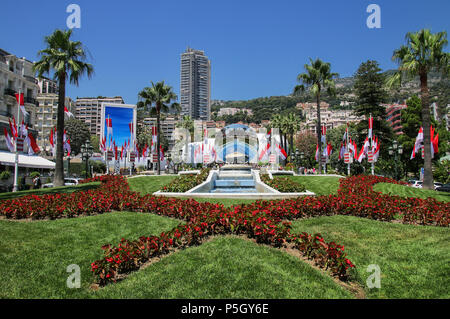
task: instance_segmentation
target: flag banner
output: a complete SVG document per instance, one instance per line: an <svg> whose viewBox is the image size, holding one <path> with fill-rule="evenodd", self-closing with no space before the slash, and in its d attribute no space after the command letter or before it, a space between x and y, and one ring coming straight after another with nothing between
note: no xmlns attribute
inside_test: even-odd
<svg viewBox="0 0 450 319"><path fill-rule="evenodd" d="M275 154L271 154L269 157L269 163L271 164L275 164L276 162L276 156Z"/></svg>
<svg viewBox="0 0 450 319"><path fill-rule="evenodd" d="M40 151L40 149L37 144L35 139L31 133L28 134L29 148L29 153L30 155L30 150L31 148L34 153L39 153ZM70 150L69 151L70 153Z"/></svg>
<svg viewBox="0 0 450 319"><path fill-rule="evenodd" d="M66 106L64 106L64 111L66 115L70 118L70 117L74 117L73 113L72 113L68 110Z"/></svg>
<svg viewBox="0 0 450 319"><path fill-rule="evenodd" d="M20 106L24 105L24 93L20 93L20 96L19 93L15 93L16 100L17 102Z"/></svg>
<svg viewBox="0 0 450 319"><path fill-rule="evenodd" d="M351 153L347 152L345 153L344 154L344 161L346 164L350 164L353 163L353 157Z"/></svg>
<svg viewBox="0 0 450 319"><path fill-rule="evenodd" d="M368 153L368 162L371 163L372 163L374 158L373 156L373 152L369 150Z"/></svg>
<svg viewBox="0 0 450 319"><path fill-rule="evenodd" d="M135 162L135 154L136 153L132 152L131 151L129 161L131 162Z"/></svg>
<svg viewBox="0 0 450 319"><path fill-rule="evenodd" d="M5 127L4 129L4 134L7 146L10 151L10 152L14 152L15 151L14 148L14 139L11 138L13 137L10 137Z"/></svg>
<svg viewBox="0 0 450 319"><path fill-rule="evenodd" d="M17 145L17 151L19 152L23 152L24 144L24 138L20 137L18 137L16 141Z"/></svg>
<svg viewBox="0 0 450 319"><path fill-rule="evenodd" d="M13 116L14 126L11 122L11 119L9 118L8 117L10 129L12 136L13 140L17 137L18 137L17 127L15 122L15 118Z"/></svg>
<svg viewBox="0 0 450 319"><path fill-rule="evenodd" d="M107 152L107 161L111 161L113 158L113 151L109 150Z"/></svg>
<svg viewBox="0 0 450 319"><path fill-rule="evenodd" d="M368 138L371 138L373 133L373 118L371 115L369 118L369 125L368 134Z"/></svg>

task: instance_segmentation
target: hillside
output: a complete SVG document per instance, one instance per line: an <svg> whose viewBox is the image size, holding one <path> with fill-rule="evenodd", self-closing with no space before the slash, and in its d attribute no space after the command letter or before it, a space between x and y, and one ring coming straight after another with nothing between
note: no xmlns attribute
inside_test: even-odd
<svg viewBox="0 0 450 319"><path fill-rule="evenodd" d="M314 102L314 98L307 91L298 96L282 96L260 97L254 99L237 101L212 101L211 112L214 120L224 120L228 123L240 121L260 123L263 120L267 120L271 118L273 114L285 114L298 111L295 107L298 102ZM322 100L330 104L331 108L338 109L351 108L356 102L356 97L353 89L355 78L354 76L336 79L336 97L330 97L324 92L321 97ZM431 73L429 77L430 96L432 100L437 102L440 108L445 108L447 104L450 104L450 79L440 79L439 74ZM409 81L405 81L399 89L390 90L388 103L402 103L414 94L420 94L419 78ZM216 117L214 113L225 107L252 109L253 115L250 117L243 113L239 113L233 116ZM388 70L383 73L387 76L392 74L395 70ZM349 105L345 106L339 105L344 101L349 102Z"/></svg>

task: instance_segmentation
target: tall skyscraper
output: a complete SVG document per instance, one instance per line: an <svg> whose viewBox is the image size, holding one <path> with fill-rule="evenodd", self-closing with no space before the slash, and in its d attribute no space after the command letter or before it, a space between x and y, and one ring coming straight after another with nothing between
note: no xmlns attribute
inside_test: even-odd
<svg viewBox="0 0 450 319"><path fill-rule="evenodd" d="M181 115L190 115L193 119L206 120L210 120L210 85L211 83L210 62L207 56L205 56L204 51L195 50L188 47L186 51L181 54L181 70L180 93Z"/></svg>

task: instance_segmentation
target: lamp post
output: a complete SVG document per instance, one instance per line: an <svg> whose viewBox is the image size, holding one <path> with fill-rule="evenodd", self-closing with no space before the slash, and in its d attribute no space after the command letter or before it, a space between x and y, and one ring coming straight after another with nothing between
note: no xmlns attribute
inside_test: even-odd
<svg viewBox="0 0 450 319"><path fill-rule="evenodd" d="M395 164L394 165L395 175L395 179L399 179L398 174L398 155L401 155L403 152L402 146L397 143L399 142L395 141L394 141L392 145L388 149L389 155L394 156L394 160Z"/></svg>
<svg viewBox="0 0 450 319"><path fill-rule="evenodd" d="M88 139L81 147L82 159L86 161L86 165L85 176L86 180L88 177L88 162L90 157L92 157L93 153L93 148Z"/></svg>

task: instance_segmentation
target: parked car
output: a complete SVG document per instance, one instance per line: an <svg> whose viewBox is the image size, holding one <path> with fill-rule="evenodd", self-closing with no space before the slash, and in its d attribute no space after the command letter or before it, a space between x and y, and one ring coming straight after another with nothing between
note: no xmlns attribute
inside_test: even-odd
<svg viewBox="0 0 450 319"><path fill-rule="evenodd" d="M446 183L448 184L445 184L441 186L436 188L436 191L449 192L450 192L450 183Z"/></svg>
<svg viewBox="0 0 450 319"><path fill-rule="evenodd" d="M74 178L65 178L64 181L64 185L67 186L71 186L78 185L80 179ZM44 188L51 188L53 187L53 183L48 183L41 186Z"/></svg>
<svg viewBox="0 0 450 319"><path fill-rule="evenodd" d="M424 182L420 181L417 180L413 182L411 186L415 188L422 188L423 183Z"/></svg>
<svg viewBox="0 0 450 319"><path fill-rule="evenodd" d="M434 182L434 189L436 190L438 188L443 186L445 184L438 182Z"/></svg>

